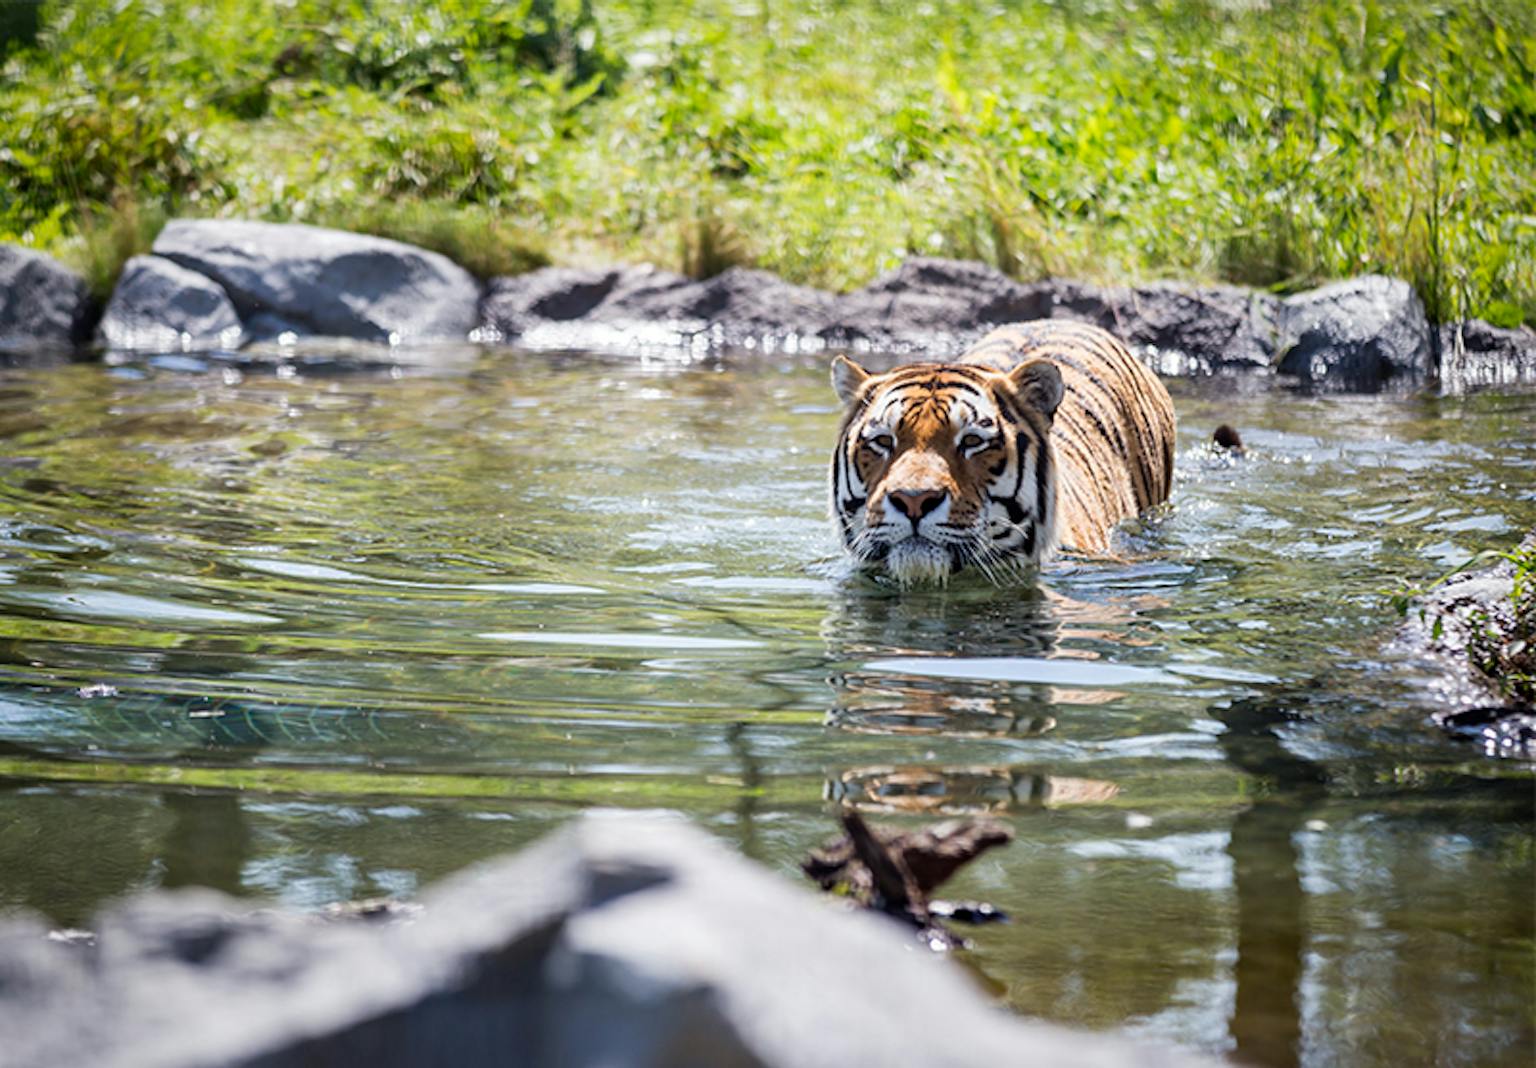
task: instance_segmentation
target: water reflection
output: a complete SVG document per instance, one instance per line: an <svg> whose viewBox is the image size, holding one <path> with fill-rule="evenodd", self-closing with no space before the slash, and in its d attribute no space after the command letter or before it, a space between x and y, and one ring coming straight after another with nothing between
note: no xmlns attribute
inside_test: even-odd
<svg viewBox="0 0 1536 1068"><path fill-rule="evenodd" d="M252 835L238 795L223 791L186 791L170 790L161 795L162 804L173 816L160 853L161 885L166 887L201 886L239 895L244 890L243 873L252 852Z"/></svg>
<svg viewBox="0 0 1536 1068"><path fill-rule="evenodd" d="M1259 800L1236 815L1230 828L1228 850L1233 862L1233 893L1236 904L1235 1002L1229 1027L1239 1062L1269 1068L1286 1068L1299 1062L1302 1036L1300 1005L1305 943L1305 901L1295 840L1315 806L1326 797L1326 773L1312 762L1298 757L1283 743L1279 729L1292 718L1293 702L1270 697L1237 701L1213 713L1227 727L1219 741L1228 761L1267 785Z"/></svg>
<svg viewBox="0 0 1536 1068"><path fill-rule="evenodd" d="M826 782L823 795L825 800L866 810L912 814L963 815L1004 812L1012 809L1054 807L1072 804L1097 804L1113 800L1121 789L1113 782L1070 776L1056 776L1018 768L974 766L967 767L910 765L853 768Z"/></svg>
<svg viewBox="0 0 1536 1068"><path fill-rule="evenodd" d="M859 733L923 735L942 734L951 737L976 737L1044 734L1056 727L1057 719L1043 710L1058 694L1050 687L1033 688L1025 695L953 692L948 685L917 678L904 679L855 670L836 677L834 702L826 721L833 728Z"/></svg>

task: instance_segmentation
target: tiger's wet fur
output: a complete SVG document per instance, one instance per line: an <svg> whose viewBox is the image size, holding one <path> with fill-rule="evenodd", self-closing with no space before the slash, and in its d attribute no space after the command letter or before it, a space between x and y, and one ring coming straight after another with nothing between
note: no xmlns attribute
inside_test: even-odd
<svg viewBox="0 0 1536 1068"><path fill-rule="evenodd" d="M831 465L832 510L844 546L862 568L883 569L900 583L942 582L961 568L974 566L994 579L1043 560L1060 545L1088 553L1103 553L1114 525L1168 499L1172 479L1175 425L1171 399L1160 381L1108 332L1086 324L1051 319L998 327L954 362L910 364L876 375L841 355L833 361L832 382L846 407Z"/></svg>

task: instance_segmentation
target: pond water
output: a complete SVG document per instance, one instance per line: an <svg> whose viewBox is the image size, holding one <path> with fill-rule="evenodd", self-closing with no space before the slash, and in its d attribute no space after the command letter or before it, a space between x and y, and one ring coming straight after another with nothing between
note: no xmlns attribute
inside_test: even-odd
<svg viewBox="0 0 1536 1068"><path fill-rule="evenodd" d="M900 595L843 571L825 513L824 466L837 421L822 359L730 367L487 351L443 371L258 372L184 357L135 364L0 371L0 906L40 909L60 924L83 924L104 900L144 887L202 884L305 908L381 894L405 896L469 862L521 846L589 804L676 809L788 877L848 802L896 824L982 811L1012 823L1016 842L984 856L946 891L1007 909L1012 925L977 929L964 961L984 988L1023 1014L1241 1057L1253 1063L1530 1065L1533 1055L1533 780L1530 768L1487 759L1425 725L1437 681L1382 649L1397 620L1386 593L1403 581L1426 583L1484 548L1507 548L1536 523L1536 394L1483 394L1464 399L1296 396L1249 380L1172 381L1181 422L1177 488L1168 509L1125 532L1118 560L1058 562L1033 587L996 589L976 580ZM1240 427L1251 453L1240 463L1212 455L1203 444L1221 421Z"/></svg>

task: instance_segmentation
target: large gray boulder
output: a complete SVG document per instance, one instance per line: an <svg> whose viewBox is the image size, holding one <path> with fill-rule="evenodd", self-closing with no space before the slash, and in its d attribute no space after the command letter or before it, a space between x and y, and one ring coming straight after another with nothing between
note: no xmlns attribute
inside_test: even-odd
<svg viewBox="0 0 1536 1068"><path fill-rule="evenodd" d="M153 245L153 253L213 281L225 291L253 340L267 340L289 333L298 338L331 337L390 343L463 341L477 325L480 287L474 277L442 255L388 239L296 224L211 220L173 220L162 231Z"/></svg>
<svg viewBox="0 0 1536 1068"><path fill-rule="evenodd" d="M88 339L93 308L86 281L48 256L20 246L0 243L0 355L69 355Z"/></svg>
<svg viewBox="0 0 1536 1068"><path fill-rule="evenodd" d="M97 329L98 342L108 349L166 352L237 348L244 337L241 322L232 300L217 282L160 256L133 256L127 263Z"/></svg>
<svg viewBox="0 0 1536 1068"><path fill-rule="evenodd" d="M1431 328L1420 300L1406 280L1369 275L1327 285L1285 299L1281 314L1280 371L1325 388L1374 391L1391 380L1399 384L1420 382L1434 372Z"/></svg>
<svg viewBox="0 0 1536 1068"><path fill-rule="evenodd" d="M958 966L915 947L910 931L881 916L852 912L771 877L680 820L608 814L587 817L518 855L460 876L428 895L417 918L404 924L325 923L265 911L207 892L158 893L138 899L102 917L94 948L48 944L41 926L14 924L0 932L0 1048L16 1063L34 1066L254 1066L284 1068L329 1064L392 1066L778 1066L843 1068L864 1064L1114 1066L1210 1063L1189 1056L1014 1018L996 1009Z"/></svg>

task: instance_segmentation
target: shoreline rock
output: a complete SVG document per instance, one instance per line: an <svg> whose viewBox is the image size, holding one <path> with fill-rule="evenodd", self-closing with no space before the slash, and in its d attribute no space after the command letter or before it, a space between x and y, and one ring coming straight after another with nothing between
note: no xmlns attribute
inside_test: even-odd
<svg viewBox="0 0 1536 1068"><path fill-rule="evenodd" d="M1097 286L1064 278L1021 283L982 263L915 256L860 289L840 294L791 284L765 271L737 267L701 282L647 265L592 268L551 267L481 283L440 254L391 240L296 224L178 219L166 225L149 255L131 260L96 330L97 345L112 354L271 349L333 339L381 345L508 344L525 348L725 356L850 350L876 358L950 357L996 324L1024 319L1067 317L1111 329L1161 375L1184 376L1250 372L1278 376L1306 390L1373 392L1436 384L1450 394L1488 386L1536 385L1536 330L1497 328L1477 320L1432 326L1411 286L1399 279L1364 275L1286 297L1230 285ZM78 353L92 326L83 283L37 253L0 245L0 351L36 348ZM59 307L19 325L10 320L44 288L69 297Z"/></svg>
<svg viewBox="0 0 1536 1068"><path fill-rule="evenodd" d="M1437 330L1440 374L1444 393L1459 394L1475 388L1536 384L1536 331L1527 325L1511 329L1497 327L1477 318L1463 322L1443 324Z"/></svg>
<svg viewBox="0 0 1536 1068"><path fill-rule="evenodd" d="M241 341L258 343L288 338L332 337L388 344L463 342L477 326L480 285L471 275L440 254L392 240L296 224L180 219L169 222L154 242L151 255L132 261L107 308L97 334L108 348L158 351L161 339L223 337L233 313ZM187 278L190 295L177 299L165 279Z"/></svg>
<svg viewBox="0 0 1536 1068"><path fill-rule="evenodd" d="M432 889L406 922L325 921L251 906L209 891L153 892L114 907L99 918L95 939L50 940L44 925L14 921L0 928L0 1047L24 1064L176 1067L209 1064L271 1068L317 1064L469 1068L504 1063L569 1068L603 1065L845 1066L855 1064L1130 1066L1197 1066L1218 1062L1148 1044L1018 1019L997 1008L950 960L912 950L911 932L886 917L838 908L752 864L681 819L636 814L591 813L512 857L473 868Z"/></svg>
<svg viewBox="0 0 1536 1068"><path fill-rule="evenodd" d="M67 359L77 353L88 340L96 309L85 280L48 256L17 245L0 244L0 365L12 358L27 361Z"/></svg>
<svg viewBox="0 0 1536 1068"><path fill-rule="evenodd" d="M245 337L240 318L226 291L213 280L159 256L143 255L129 259L97 329L98 344L107 349L159 352L226 350L237 348Z"/></svg>

